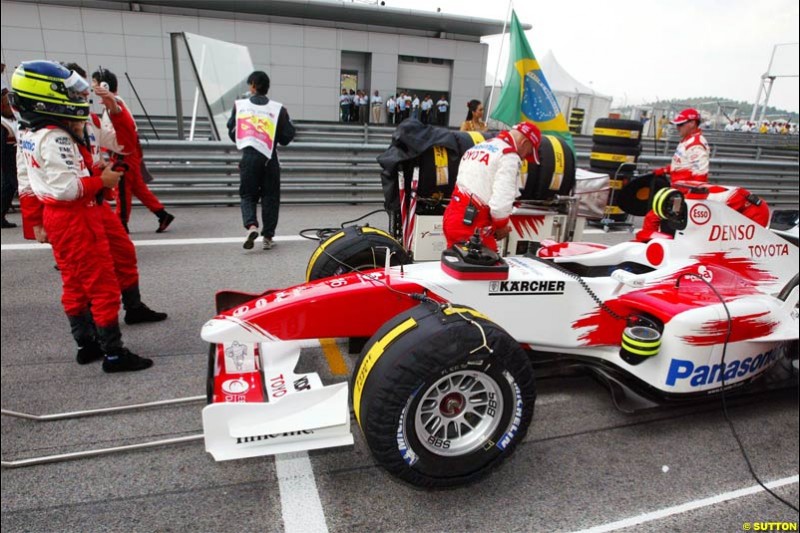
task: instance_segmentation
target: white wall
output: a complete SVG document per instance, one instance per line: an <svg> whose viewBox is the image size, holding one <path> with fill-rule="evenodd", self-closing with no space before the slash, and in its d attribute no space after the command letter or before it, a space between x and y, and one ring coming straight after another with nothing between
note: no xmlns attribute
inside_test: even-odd
<svg viewBox="0 0 800 533"><path fill-rule="evenodd" d="M12 2L3 0L0 4L2 58L9 78L14 67L22 61L40 59L77 62L91 72L100 65L116 73L120 80L120 93L138 114L141 110L124 76L128 72L150 115L175 115L171 53L169 32L185 31L248 46L255 68L266 71L271 79L270 96L284 104L293 118L337 121L338 115L339 76L342 50L372 53L370 88L379 90L384 99L396 90L398 54L453 60L451 125L459 125L463 117L458 111L469 100L482 95L488 47L481 43L299 25L82 8ZM195 86L188 56L181 58L181 83L184 115L190 114Z"/></svg>

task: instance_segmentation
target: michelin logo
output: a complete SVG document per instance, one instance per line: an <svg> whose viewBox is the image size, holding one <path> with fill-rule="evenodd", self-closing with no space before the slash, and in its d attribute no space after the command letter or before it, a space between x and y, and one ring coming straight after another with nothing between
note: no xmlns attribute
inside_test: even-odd
<svg viewBox="0 0 800 533"><path fill-rule="evenodd" d="M697 387L722 382L723 378L728 382L745 376L749 374L755 374L760 370L764 370L772 364L777 358L777 351L773 350L753 357L748 357L742 360L736 360L723 364L695 366L693 362L688 360L672 359L666 380L666 386L675 386L679 381L689 379L690 387Z"/></svg>

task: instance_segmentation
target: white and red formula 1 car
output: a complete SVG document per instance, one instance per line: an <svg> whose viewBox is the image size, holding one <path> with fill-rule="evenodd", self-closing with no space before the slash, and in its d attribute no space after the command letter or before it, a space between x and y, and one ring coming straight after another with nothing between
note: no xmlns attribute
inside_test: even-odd
<svg viewBox="0 0 800 533"><path fill-rule="evenodd" d="M586 367L615 388L658 403L699 398L752 383L783 357L797 358L798 320L798 237L778 235L721 203L701 187L686 193L667 188L655 195L656 212L673 224L674 236L606 247L576 243L545 244L534 254L499 258L478 245L457 246L443 254L442 261L381 268L326 277L285 289L250 295L227 292L218 294L219 315L205 324L201 336L210 343L209 404L203 411L206 449L219 460L351 444L349 400L356 420L375 459L393 475L417 486L440 487L462 484L481 477L508 456L525 435L532 418L535 398L533 368L548 362ZM317 375L295 373L302 347L319 338L368 338L349 383L323 386ZM309 278L323 262L333 271L358 255L354 242L370 241L372 255L383 245L403 253L395 241L378 229L352 227L333 235L319 246L309 265Z"/></svg>

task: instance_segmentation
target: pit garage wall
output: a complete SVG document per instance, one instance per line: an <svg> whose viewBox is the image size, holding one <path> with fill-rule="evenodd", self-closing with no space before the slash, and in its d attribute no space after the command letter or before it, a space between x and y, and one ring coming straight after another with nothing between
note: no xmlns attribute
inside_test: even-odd
<svg viewBox="0 0 800 533"><path fill-rule="evenodd" d="M142 112L123 74L128 72L150 115L175 115L175 110L169 33L185 31L248 46L256 69L266 70L272 80L271 97L283 103L295 119L337 121L341 51L371 53L370 88L379 90L384 100L397 89L398 55L405 55L453 60L450 124L457 127L464 118L467 100L482 96L488 47L482 43L377 32L193 16L182 16L93 9L1 1L2 26L2 58L7 67L7 79L21 61L42 58L59 61L75 61L92 71L101 66L115 72L120 80L120 94L137 114ZM188 58L184 53L181 58L183 109L187 117L191 112L195 87Z"/></svg>

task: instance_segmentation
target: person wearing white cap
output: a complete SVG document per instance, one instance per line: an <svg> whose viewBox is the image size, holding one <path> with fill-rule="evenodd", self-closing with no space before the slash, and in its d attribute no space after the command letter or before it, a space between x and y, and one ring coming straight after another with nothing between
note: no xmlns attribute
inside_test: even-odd
<svg viewBox="0 0 800 533"><path fill-rule="evenodd" d="M493 139L477 144L465 152L461 159L456 186L443 218L443 229L448 248L457 242L467 241L478 230L484 245L498 251L497 241L505 238L510 232L509 218L515 201L524 185L521 173L522 161L539 164L538 150L542 135L537 126L529 122L521 122L510 130L501 132Z"/></svg>
<svg viewBox="0 0 800 533"><path fill-rule="evenodd" d="M656 176L669 175L671 183L686 181L707 182L709 170L709 146L699 126L701 119L700 113L696 109L688 108L681 111L671 122L677 129L681 139L672 158L670 165L656 169L652 172ZM642 230L637 233L636 240L641 241L647 241L651 239L660 231L660 218L651 210L644 218Z"/></svg>

